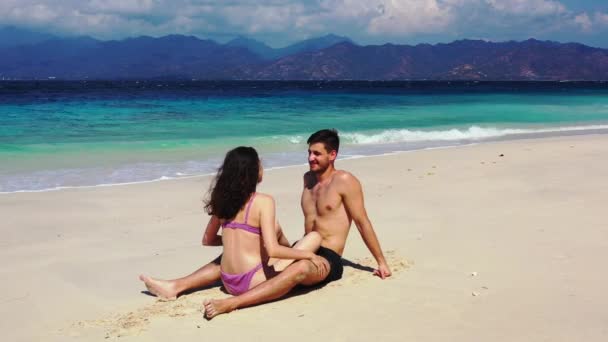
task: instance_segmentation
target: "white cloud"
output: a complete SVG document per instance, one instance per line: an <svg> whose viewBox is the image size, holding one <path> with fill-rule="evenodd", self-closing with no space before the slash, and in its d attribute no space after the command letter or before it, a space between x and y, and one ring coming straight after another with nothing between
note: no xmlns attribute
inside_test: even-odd
<svg viewBox="0 0 608 342"><path fill-rule="evenodd" d="M320 11L312 18L308 18L307 22L315 22L317 27L326 27L330 32L332 27L349 27L353 30L357 30L360 34L379 35L410 35L422 32L437 32L446 27L453 18L451 11L451 6L444 1L438 0L319 0Z"/></svg>
<svg viewBox="0 0 608 342"><path fill-rule="evenodd" d="M485 0L488 5L489 5L494 9L501 12L518 15L538 16L539 15L552 15L564 13L567 11L566 7L561 3L557 1L547 0Z"/></svg>
<svg viewBox="0 0 608 342"><path fill-rule="evenodd" d="M131 14L144 14L148 13L157 5L157 1L153 0L92 0L88 2L88 6L91 10L98 11L114 13Z"/></svg>
<svg viewBox="0 0 608 342"><path fill-rule="evenodd" d="M351 20L363 17L368 17L371 15L378 15L380 11L379 7L382 7L382 1L375 1L371 0L367 1L357 0L320 0L319 5L321 11L325 16L339 19L340 20L346 19Z"/></svg>
<svg viewBox="0 0 608 342"><path fill-rule="evenodd" d="M574 18L574 23L580 27L584 32L590 32L592 28L593 24L591 19L587 13L581 13L583 14L576 15Z"/></svg>
<svg viewBox="0 0 608 342"><path fill-rule="evenodd" d="M573 20L574 25L580 29L583 32L588 34L608 28L608 14L601 12L596 12L591 15L585 12L583 12L575 16Z"/></svg>
<svg viewBox="0 0 608 342"><path fill-rule="evenodd" d="M253 34L261 32L278 32L290 28L295 21L304 11L303 6L297 3L291 3L293 4L277 5L272 4L268 5L250 5L218 6L216 10L226 21L231 26L245 31L245 32Z"/></svg>
<svg viewBox="0 0 608 342"><path fill-rule="evenodd" d="M13 7L8 10L8 16L18 21L20 20L29 21L36 23L46 23L52 21L56 19L61 15L53 8L44 4L30 4L20 7Z"/></svg>
<svg viewBox="0 0 608 342"><path fill-rule="evenodd" d="M602 26L608 26L608 15L607 13L597 12L594 15L594 21L598 24Z"/></svg>
<svg viewBox="0 0 608 342"><path fill-rule="evenodd" d="M381 15L373 18L370 22L368 27L370 33L377 34L412 34L420 32L437 32L446 28L454 19L454 15L450 6L442 4L435 0L415 0L407 1L391 0L384 3L381 8Z"/></svg>
<svg viewBox="0 0 608 342"><path fill-rule="evenodd" d="M287 42L328 33L334 33L348 36L357 41L405 41L426 35L438 37L463 38L482 36L492 39L522 39L534 35L548 37L555 32L572 31L594 33L597 28L608 27L608 13L574 13L558 0L228 0L222 1L198 0L0 0L0 25L12 25L23 26L59 33L85 34L100 38L122 38L127 36L148 35L158 36L172 33L193 34L204 37L246 35L264 40L271 36L275 42Z"/></svg>

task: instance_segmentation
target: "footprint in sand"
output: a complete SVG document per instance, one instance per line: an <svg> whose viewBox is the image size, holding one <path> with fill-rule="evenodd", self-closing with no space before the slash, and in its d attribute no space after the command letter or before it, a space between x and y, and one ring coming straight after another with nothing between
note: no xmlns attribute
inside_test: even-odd
<svg viewBox="0 0 608 342"><path fill-rule="evenodd" d="M158 317L199 317L200 313L200 308L204 299L208 297L220 297L226 295L217 288L211 289L181 296L175 300L171 301L164 301L159 299L155 302L130 312L123 314L117 314L101 319L75 322L70 328L68 333L74 333L89 328L103 328L106 334L106 339L140 334L151 321Z"/></svg>
<svg viewBox="0 0 608 342"><path fill-rule="evenodd" d="M489 289L487 286L483 286L479 289L475 290L471 292L471 295L474 297L483 296L481 295L486 295L486 293L483 293Z"/></svg>

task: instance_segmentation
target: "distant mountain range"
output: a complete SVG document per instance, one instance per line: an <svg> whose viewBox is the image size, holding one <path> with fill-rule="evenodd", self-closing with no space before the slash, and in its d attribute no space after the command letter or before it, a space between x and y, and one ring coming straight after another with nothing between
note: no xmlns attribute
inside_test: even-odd
<svg viewBox="0 0 608 342"><path fill-rule="evenodd" d="M608 50L591 47L576 43L561 43L531 39L520 42L513 41L497 43L478 40L461 40L446 44L396 45L392 44L360 46L345 37L331 35L303 41L284 48L275 49L253 39L239 37L225 44L183 35L171 35L158 38L140 37L114 41L102 41L87 37L65 38L9 27L0 29L0 79L152 79L247 80L608 80Z"/></svg>
<svg viewBox="0 0 608 342"><path fill-rule="evenodd" d="M0 49L4 48L17 46L22 45L27 45L34 44L48 40L57 39L57 37L49 34L39 33L34 31L16 28L16 27L9 26L7 27L0 28Z"/></svg>
<svg viewBox="0 0 608 342"><path fill-rule="evenodd" d="M339 43L346 42L354 43L348 38L330 34L325 36L317 38L305 40L288 46L283 48L274 49L261 42L245 37L238 37L227 43L226 46L241 47L245 48L257 55L263 59L268 60L278 59L287 56L300 53L318 51L332 46Z"/></svg>

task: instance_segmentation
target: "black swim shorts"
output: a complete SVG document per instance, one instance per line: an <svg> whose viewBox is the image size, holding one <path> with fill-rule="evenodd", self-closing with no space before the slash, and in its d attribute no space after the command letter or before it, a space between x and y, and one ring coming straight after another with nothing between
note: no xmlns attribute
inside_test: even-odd
<svg viewBox="0 0 608 342"><path fill-rule="evenodd" d="M311 286L323 285L341 279L343 274L343 270L342 257L337 253L331 249L320 246L315 254L327 260L329 264L330 268L329 273L326 278L319 283ZM297 241L292 244L292 248L296 245L298 241Z"/></svg>
<svg viewBox="0 0 608 342"><path fill-rule="evenodd" d="M321 257L325 258L328 262L330 267L329 273L327 276L320 284L325 284L341 279L343 274L343 269L342 258L339 254L332 250L321 246L317 251L316 254Z"/></svg>

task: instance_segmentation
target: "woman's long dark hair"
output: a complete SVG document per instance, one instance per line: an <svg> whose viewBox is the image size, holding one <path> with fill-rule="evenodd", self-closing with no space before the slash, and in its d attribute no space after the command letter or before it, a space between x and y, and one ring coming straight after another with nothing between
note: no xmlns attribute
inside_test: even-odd
<svg viewBox="0 0 608 342"><path fill-rule="evenodd" d="M258 183L260 162L256 150L251 147L240 146L228 152L225 157L223 164L219 169L209 191L210 195L205 201L205 209L208 214L216 216L221 219L233 219L255 191Z"/></svg>

